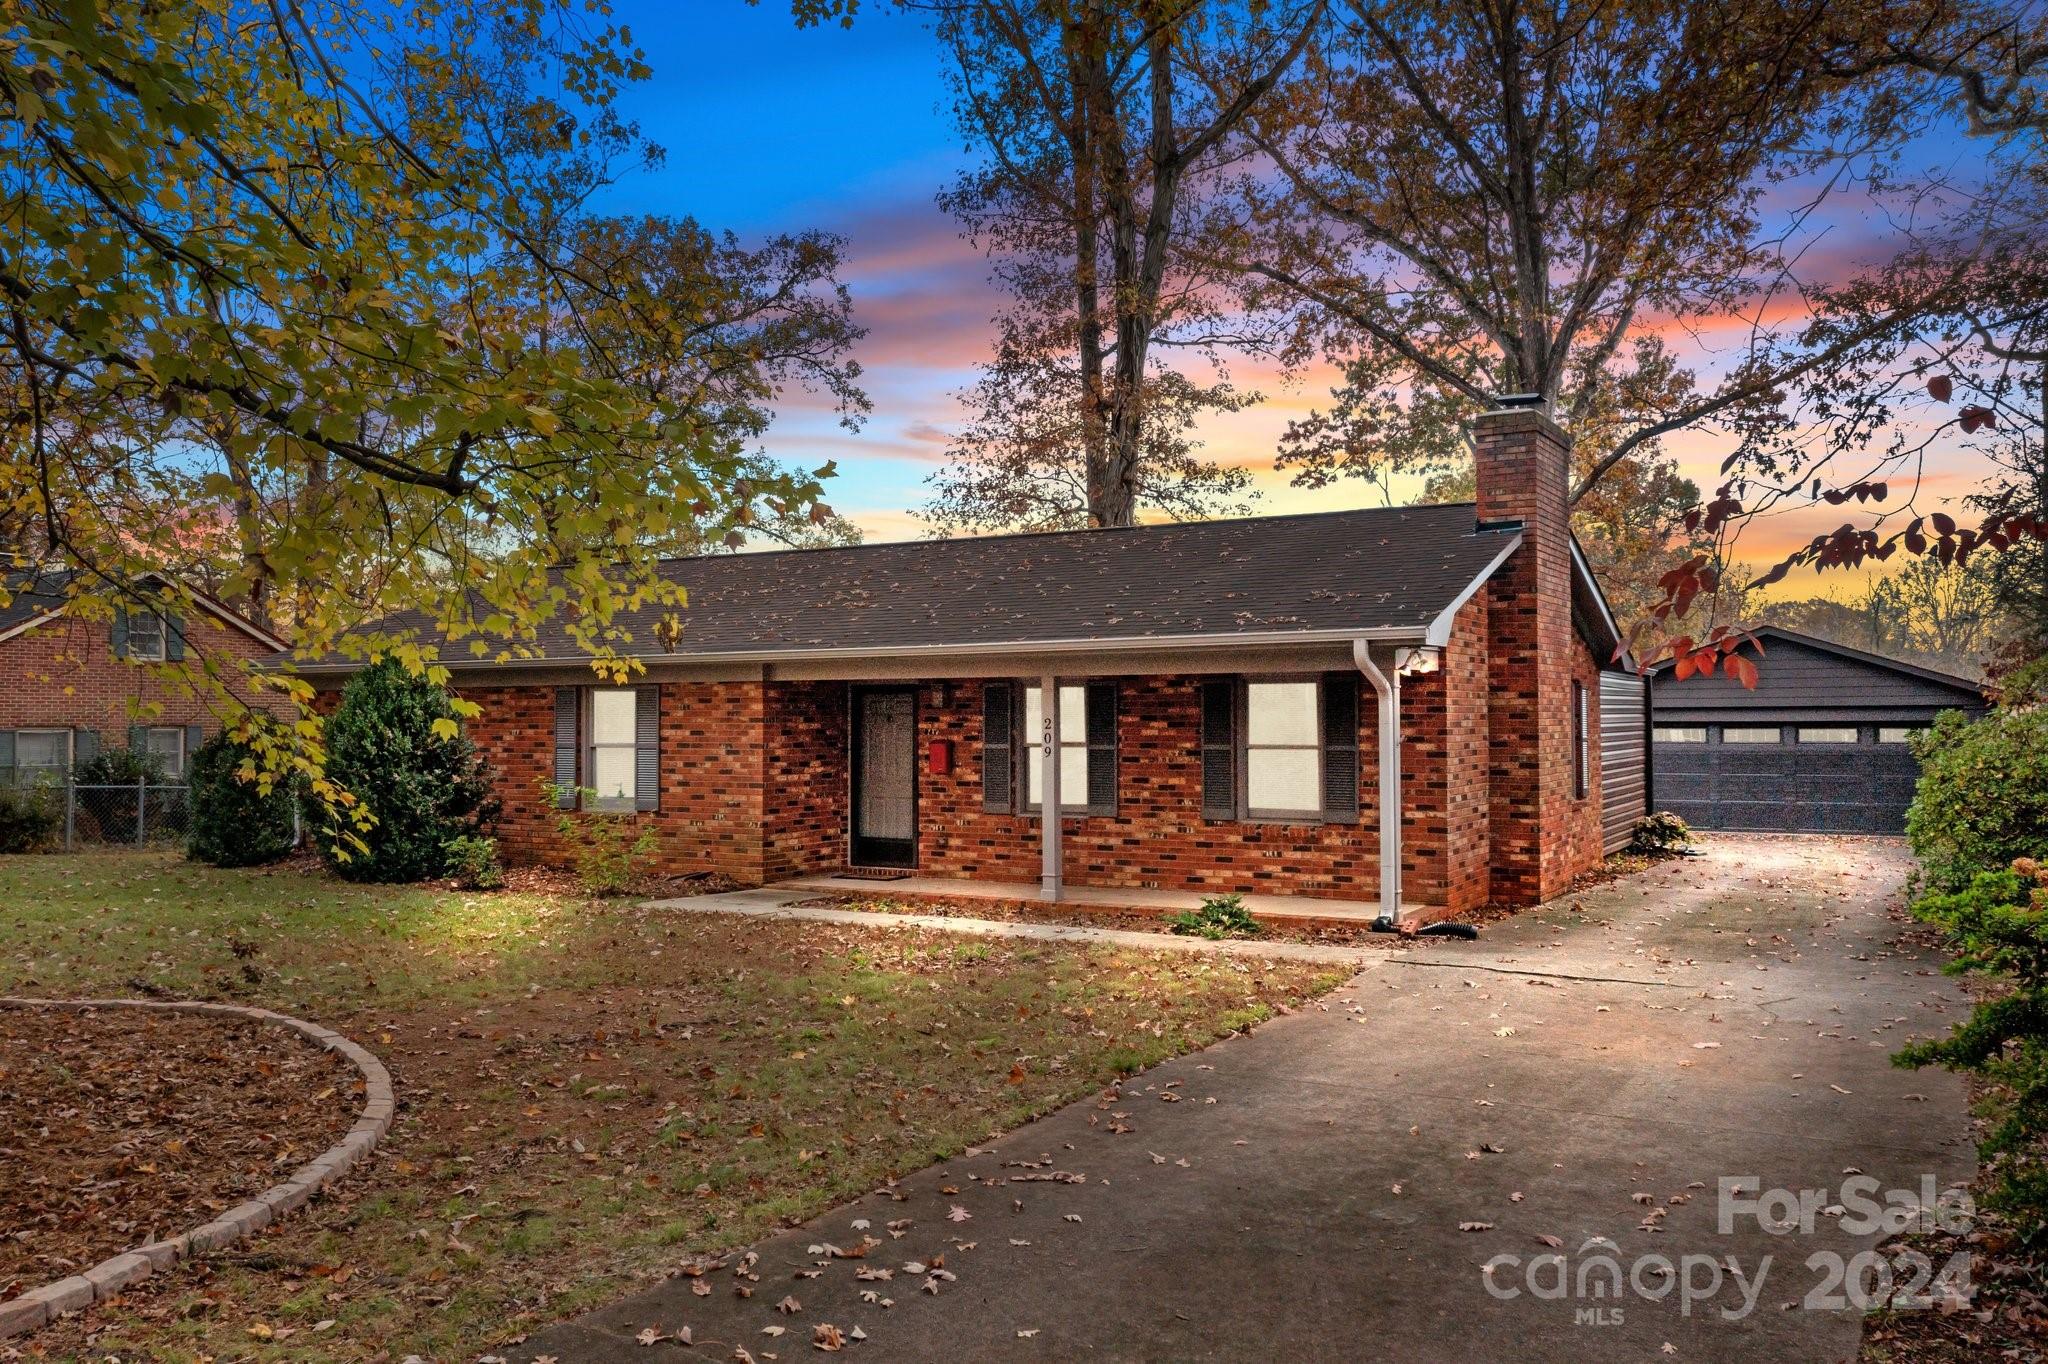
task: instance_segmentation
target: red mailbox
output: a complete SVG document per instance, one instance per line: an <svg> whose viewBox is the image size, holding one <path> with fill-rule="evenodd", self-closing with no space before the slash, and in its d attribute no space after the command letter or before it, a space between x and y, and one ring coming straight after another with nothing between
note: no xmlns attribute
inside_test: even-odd
<svg viewBox="0 0 2048 1364"><path fill-rule="evenodd" d="M945 739L934 739L928 743L928 770L931 775L942 776L950 773L953 760L953 741Z"/></svg>

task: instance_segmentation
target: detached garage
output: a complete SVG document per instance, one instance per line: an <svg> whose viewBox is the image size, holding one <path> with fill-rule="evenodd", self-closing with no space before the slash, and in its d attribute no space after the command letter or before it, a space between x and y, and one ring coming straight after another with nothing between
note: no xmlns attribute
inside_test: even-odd
<svg viewBox="0 0 2048 1364"><path fill-rule="evenodd" d="M1755 631L1765 650L1753 692L1721 673L1676 682L1665 665L1651 676L1651 808L1674 812L1698 828L1742 831L1900 833L1919 769L1907 741L1945 709L1981 710L1985 704L1976 683L1780 628L1767 626Z"/></svg>

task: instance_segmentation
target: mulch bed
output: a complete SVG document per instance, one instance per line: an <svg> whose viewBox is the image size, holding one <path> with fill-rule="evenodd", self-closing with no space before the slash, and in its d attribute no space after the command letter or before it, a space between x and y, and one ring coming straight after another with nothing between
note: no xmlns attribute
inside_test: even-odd
<svg viewBox="0 0 2048 1364"><path fill-rule="evenodd" d="M914 914L1160 933L1169 932L1170 911L1086 905L1051 905L1043 902L1006 899L956 899L918 894L891 894L884 885L872 895L829 893L796 902L803 907L820 907L893 914ZM1400 947L1417 941L1400 935L1374 933L1365 923L1307 922L1266 918L1256 940L1352 946ZM1474 921L1481 915L1460 915L1461 920Z"/></svg>
<svg viewBox="0 0 2048 1364"><path fill-rule="evenodd" d="M157 1237L177 1235L270 1188L341 1139L361 1106L360 1078L346 1062L273 1025L219 1017L121 1009L98 1011L0 1007L0 1199L0 1301L72 1274Z"/></svg>

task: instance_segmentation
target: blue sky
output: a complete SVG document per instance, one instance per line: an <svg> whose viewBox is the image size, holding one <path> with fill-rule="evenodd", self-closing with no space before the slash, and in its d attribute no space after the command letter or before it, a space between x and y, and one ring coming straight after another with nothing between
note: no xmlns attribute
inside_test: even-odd
<svg viewBox="0 0 2048 1364"><path fill-rule="evenodd" d="M770 455L810 466L838 462L828 499L875 539L909 538L925 530L911 515L960 415L954 398L986 353L999 300L983 262L934 204L934 196L969 159L949 116L939 48L915 19L870 2L852 28L797 29L784 0L615 1L615 17L629 27L655 75L627 91L620 109L668 152L662 169L628 177L601 205L610 211L685 214L746 236L813 227L840 232L848 241L846 279L868 336L856 351L875 410L859 433L846 432L826 404L796 394L784 403L765 444ZM1284 426L1320 405L1334 376L1323 370L1292 379L1238 366L1239 381L1267 393L1265 404L1210 423L1203 432L1211 456L1250 468L1267 514L1376 503L1378 491L1354 480L1313 492L1294 488L1270 463ZM1844 200L1834 207L1821 251L1846 267L1883 253L1887 224ZM1753 528L1752 548L1774 552L1838 521L1839 512L1791 514ZM1667 444L1687 474L1711 487L1723 450L1705 433L1684 433ZM1928 491L1942 497L1967 490L1977 470L1935 466ZM1969 153L1959 141L1937 139L1912 153L1929 165ZM1702 371L1713 371L1710 337L1693 338ZM1821 585L1803 573L1786 590L1809 593Z"/></svg>

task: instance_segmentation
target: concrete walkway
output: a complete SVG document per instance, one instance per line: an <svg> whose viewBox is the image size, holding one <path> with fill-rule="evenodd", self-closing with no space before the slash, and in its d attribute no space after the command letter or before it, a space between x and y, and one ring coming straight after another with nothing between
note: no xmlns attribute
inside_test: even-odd
<svg viewBox="0 0 2048 1364"><path fill-rule="evenodd" d="M687 1357L676 1345L637 1346L636 1332L691 1329L698 1357L808 1358L819 1325L867 1337L848 1349L870 1360L1838 1360L1855 1357L1861 1320L1808 1258L1870 1250L1881 1238L1849 1231L1840 1212L1844 1180L1864 1172L1888 1191L1963 1180L1973 1172L1960 1083L1944 1073L1895 1071L1886 1058L1906 1037L1943 1031L1966 1007L1936 961L1899 942L1895 909L1908 861L1895 841L1729 838L1704 859L1671 863L1489 928L1480 942L1378 954L1346 988L1314 1007L1160 1068L758 1246L752 1297L737 1297L732 1268L714 1273L703 1298L683 1278L524 1342L510 1358L624 1362ZM1813 1190L1811 1226L1784 1230L1738 1211L1719 1226L1724 1176L1766 1189ZM1634 1279L1604 1295L1606 1255ZM832 1257L867 1236L880 1241L860 1260ZM1562 1255L1566 1296L1547 1294Z"/></svg>

